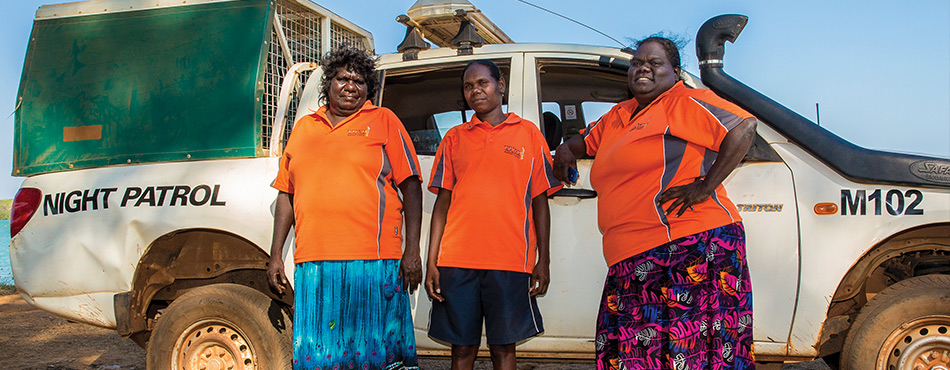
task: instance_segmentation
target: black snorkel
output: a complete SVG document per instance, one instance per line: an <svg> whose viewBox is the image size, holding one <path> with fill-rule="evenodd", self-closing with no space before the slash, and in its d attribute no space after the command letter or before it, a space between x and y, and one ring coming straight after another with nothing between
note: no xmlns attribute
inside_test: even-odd
<svg viewBox="0 0 950 370"><path fill-rule="evenodd" d="M696 36L696 46L702 83L722 97L737 104L816 157L835 171L849 180L860 183L886 184L945 188L950 186L950 159L886 152L862 148L840 137L735 79L723 71L724 46L727 41L734 42L747 23L748 17L741 15L721 15L710 19L701 26Z"/></svg>

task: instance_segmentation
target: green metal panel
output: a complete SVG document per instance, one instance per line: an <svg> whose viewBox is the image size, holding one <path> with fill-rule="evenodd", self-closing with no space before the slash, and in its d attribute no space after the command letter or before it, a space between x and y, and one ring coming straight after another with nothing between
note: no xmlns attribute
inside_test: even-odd
<svg viewBox="0 0 950 370"><path fill-rule="evenodd" d="M244 157L257 156L261 140L260 130L264 67L272 19L271 3L266 0L240 0L81 16L35 20L19 89L19 106L15 113L14 176L20 176L117 164Z"/></svg>

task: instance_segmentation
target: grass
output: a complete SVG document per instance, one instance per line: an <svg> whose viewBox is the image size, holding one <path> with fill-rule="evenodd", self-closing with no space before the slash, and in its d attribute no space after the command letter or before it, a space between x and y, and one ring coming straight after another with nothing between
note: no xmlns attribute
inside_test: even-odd
<svg viewBox="0 0 950 370"><path fill-rule="evenodd" d="M15 294L16 290L14 285L0 284L0 296L7 295Z"/></svg>
<svg viewBox="0 0 950 370"><path fill-rule="evenodd" d="M5 199L0 201L0 220L10 220L10 214L12 206L12 199Z"/></svg>

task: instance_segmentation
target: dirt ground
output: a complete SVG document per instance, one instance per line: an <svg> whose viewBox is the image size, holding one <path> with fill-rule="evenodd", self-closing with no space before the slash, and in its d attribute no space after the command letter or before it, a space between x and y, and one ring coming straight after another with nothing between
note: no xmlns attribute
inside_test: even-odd
<svg viewBox="0 0 950 370"><path fill-rule="evenodd" d="M113 329L106 329L69 321L28 305L19 295L4 287L0 287L0 370L122 370L145 369L145 351L129 340L123 339ZM566 370L594 368L592 363L539 362L519 361L519 370L538 369ZM440 358L420 358L420 368L430 370L449 369L448 360ZM798 369L827 369L826 365L814 367L801 367L777 364L759 364L759 370ZM476 365L476 370L491 369L490 362L480 360Z"/></svg>
<svg viewBox="0 0 950 370"><path fill-rule="evenodd" d="M37 370L145 370L145 351L129 340L123 339L113 329L106 329L69 321L29 305L17 294L8 289L0 288L0 370L22 369ZM536 363L519 363L519 369L593 369L593 364ZM449 361L441 358L421 358L420 365L421 369L434 370L449 369ZM476 370L491 369L489 361L479 361Z"/></svg>
<svg viewBox="0 0 950 370"><path fill-rule="evenodd" d="M99 328L84 324L69 321L28 305L20 296L7 290L0 292L0 369L59 370L114 370L145 369L145 351L129 340L121 338L114 330Z"/></svg>

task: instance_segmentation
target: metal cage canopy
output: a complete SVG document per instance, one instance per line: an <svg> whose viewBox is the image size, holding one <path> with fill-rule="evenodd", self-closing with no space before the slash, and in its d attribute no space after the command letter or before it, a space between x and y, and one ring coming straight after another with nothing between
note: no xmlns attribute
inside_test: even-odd
<svg viewBox="0 0 950 370"><path fill-rule="evenodd" d="M309 1L280 0L276 2L265 0L120 1L101 0L41 7L37 13L20 82L15 122L13 176L25 176L67 170L125 164L266 156L275 101L283 73L293 62L317 60L339 39L347 39L354 46L372 51L372 35ZM336 36L320 31L332 28Z"/></svg>

